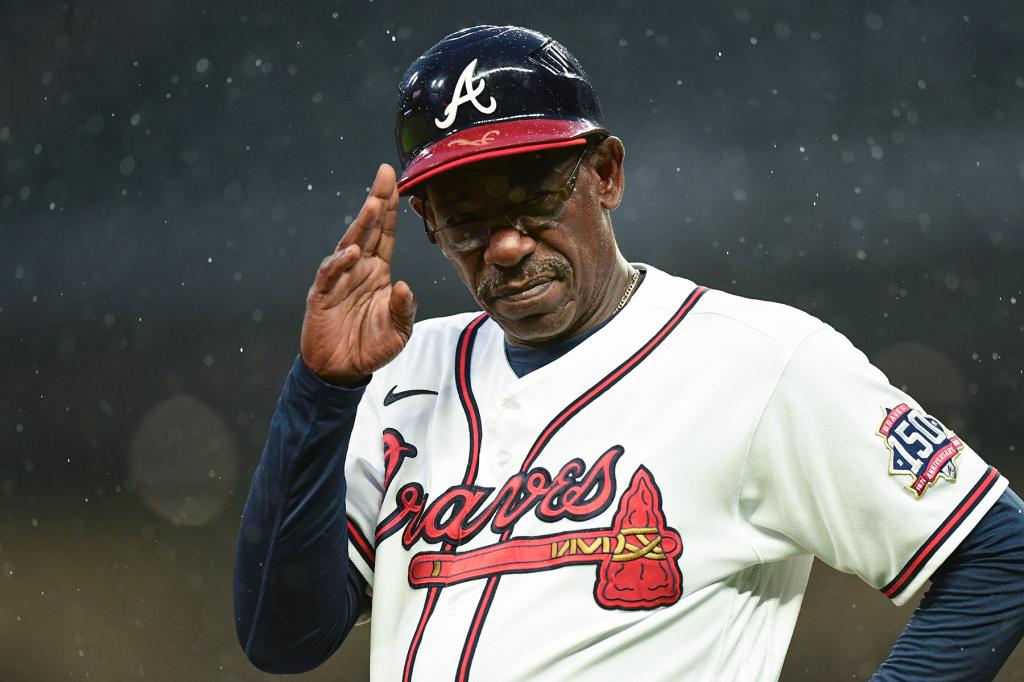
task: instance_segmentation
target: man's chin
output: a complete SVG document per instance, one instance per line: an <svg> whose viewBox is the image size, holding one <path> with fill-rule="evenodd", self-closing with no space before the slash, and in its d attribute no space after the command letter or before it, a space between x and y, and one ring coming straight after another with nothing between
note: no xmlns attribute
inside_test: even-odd
<svg viewBox="0 0 1024 682"><path fill-rule="evenodd" d="M567 304L554 310L531 314L513 319L502 316L494 311L489 311L492 318L504 331L509 341L514 345L533 346L541 346L560 339L565 336L572 323L572 315Z"/></svg>

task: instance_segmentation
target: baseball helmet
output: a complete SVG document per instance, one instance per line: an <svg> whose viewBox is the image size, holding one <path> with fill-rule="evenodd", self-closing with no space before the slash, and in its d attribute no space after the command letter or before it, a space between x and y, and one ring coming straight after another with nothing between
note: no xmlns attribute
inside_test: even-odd
<svg viewBox="0 0 1024 682"><path fill-rule="evenodd" d="M399 85L399 103L395 131L402 172L397 184L400 194L413 194L423 181L452 168L494 157L585 144L587 135L605 132L600 106L589 79L576 58L556 40L538 32L520 27L485 25L465 28L444 38L410 65Z"/></svg>

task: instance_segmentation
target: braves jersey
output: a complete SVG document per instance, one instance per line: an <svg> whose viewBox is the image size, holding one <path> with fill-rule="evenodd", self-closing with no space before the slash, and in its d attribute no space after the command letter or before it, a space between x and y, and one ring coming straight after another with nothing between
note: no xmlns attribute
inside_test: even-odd
<svg viewBox="0 0 1024 682"><path fill-rule="evenodd" d="M490 318L476 313L420 322L404 352L375 374L361 400L346 459L350 559L372 588L371 675L378 680L612 679L641 674L651 680L776 680L781 670L814 555L839 570L856 574L899 605L910 599L1008 486L1006 480L913 399L892 385L845 338L826 324L790 307L711 291L643 264L647 276L626 307L593 335L551 363L518 379L506 360L503 332Z"/></svg>

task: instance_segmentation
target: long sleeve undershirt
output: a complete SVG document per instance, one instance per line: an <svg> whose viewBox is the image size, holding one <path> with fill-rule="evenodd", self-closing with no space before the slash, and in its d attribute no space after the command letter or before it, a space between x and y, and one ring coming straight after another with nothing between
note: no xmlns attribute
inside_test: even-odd
<svg viewBox="0 0 1024 682"><path fill-rule="evenodd" d="M234 585L236 630L248 658L261 670L278 673L302 673L319 665L338 648L367 604L366 583L348 561L345 504L344 459L363 388L347 389L328 384L315 375L297 355L286 380L244 510L237 550ZM993 677L1024 634L1024 502L1008 489L932 578L932 585L874 678L884 682L910 680L985 680ZM507 358L519 377L544 365L581 341L594 330L544 350L506 347Z"/></svg>
<svg viewBox="0 0 1024 682"><path fill-rule="evenodd" d="M893 647L890 654L872 680L885 682L987 680L993 679L1024 634L1024 502L1008 488L972 531L931 577L932 584Z"/></svg>
<svg viewBox="0 0 1024 682"><path fill-rule="evenodd" d="M244 510L237 546L234 581L234 606L237 636L252 664L268 673L297 673L312 669L332 655L350 631L361 610L366 585L359 573L350 567L347 552L344 461L363 388L346 389L323 382L296 356L273 416L266 444L254 476Z"/></svg>

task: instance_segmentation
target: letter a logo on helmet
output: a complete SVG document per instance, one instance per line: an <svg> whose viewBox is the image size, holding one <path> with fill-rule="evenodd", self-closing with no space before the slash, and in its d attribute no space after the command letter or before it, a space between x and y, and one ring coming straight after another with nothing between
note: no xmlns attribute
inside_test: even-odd
<svg viewBox="0 0 1024 682"><path fill-rule="evenodd" d="M457 82L452 99L444 110L445 120L434 119L435 125L442 130L451 126L455 121L459 106L470 101L481 113L487 114L494 113L496 106L496 102L493 96L490 97L490 103L485 106L480 103L477 98L483 91L486 85L482 77L474 84L473 79L478 59L474 59L467 64Z"/></svg>

